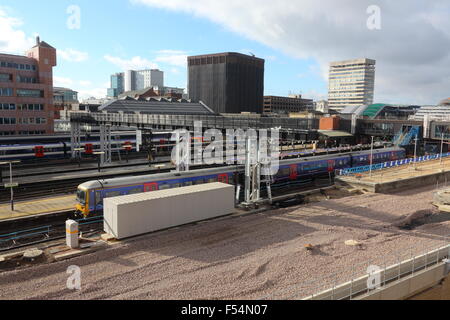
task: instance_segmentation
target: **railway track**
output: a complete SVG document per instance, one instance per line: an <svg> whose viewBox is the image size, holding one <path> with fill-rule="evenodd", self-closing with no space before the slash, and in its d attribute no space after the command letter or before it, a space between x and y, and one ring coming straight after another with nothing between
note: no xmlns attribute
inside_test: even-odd
<svg viewBox="0 0 450 320"><path fill-rule="evenodd" d="M32 245L65 238L65 221L69 218L73 219L74 210L54 214L28 217L14 220L0 221L0 252L6 251ZM331 186L325 177L318 177L299 186L288 186L274 190L274 197L282 195L289 195L285 201L277 201L273 203L273 207L283 207L301 204L303 201L289 201L289 197L296 200L299 200L298 194L308 191L322 193L323 189ZM103 216L99 215L83 219L78 219L80 226L80 231L84 234L101 232L103 229Z"/></svg>
<svg viewBox="0 0 450 320"><path fill-rule="evenodd" d="M28 227L5 231L5 223L0 222L0 252L4 252L20 248L66 238L66 229L65 222L71 212L63 212L58 215L54 216L54 221L50 221L46 224L40 223L38 218L30 218L28 222L27 222L22 225L28 225ZM87 219L76 220L79 222L79 230L84 236L97 233L103 231L103 216L100 216Z"/></svg>

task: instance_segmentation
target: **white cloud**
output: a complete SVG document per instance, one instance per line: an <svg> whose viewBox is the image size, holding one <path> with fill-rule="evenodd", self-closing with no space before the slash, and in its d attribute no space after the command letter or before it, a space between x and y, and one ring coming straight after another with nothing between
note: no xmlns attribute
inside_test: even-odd
<svg viewBox="0 0 450 320"><path fill-rule="evenodd" d="M117 66L123 70L124 71L128 70L149 69L157 69L158 65L144 58L139 57L141 56L136 56L128 60L108 55L105 55L104 58L109 62Z"/></svg>
<svg viewBox="0 0 450 320"><path fill-rule="evenodd" d="M53 79L53 85L56 87L69 87L73 85L74 83L74 81L72 79L64 77L54 76Z"/></svg>
<svg viewBox="0 0 450 320"><path fill-rule="evenodd" d="M75 50L76 49L74 49L69 48L64 50L60 49L57 50L57 55L63 59L67 61L74 62L81 62L86 61L89 57L88 53Z"/></svg>
<svg viewBox="0 0 450 320"><path fill-rule="evenodd" d="M157 52L157 56L154 61L170 64L169 65L180 67L186 67L187 65L187 53L183 51L171 50L162 50Z"/></svg>
<svg viewBox="0 0 450 320"><path fill-rule="evenodd" d="M9 16L5 7L0 7L0 52L10 53L17 54L22 54L31 47L35 44L35 40L31 37L27 37L23 31L17 28L23 25L22 20L14 17Z"/></svg>
<svg viewBox="0 0 450 320"><path fill-rule="evenodd" d="M107 93L107 87L98 87L100 88L85 89L81 89L77 90L78 92L78 97L79 101L80 101L91 98L92 97L99 99L101 98L105 98Z"/></svg>
<svg viewBox="0 0 450 320"><path fill-rule="evenodd" d="M91 86L92 84L92 82L88 80L83 80L79 81L79 84L82 86Z"/></svg>
<svg viewBox="0 0 450 320"><path fill-rule="evenodd" d="M450 63L450 20L448 14L450 7L448 0L425 1L421 0L321 0L279 0L275 3L271 0L233 0L221 1L199 0L194 1L176 0L129 0L135 3L188 13L214 22L249 39L254 40L299 59L314 59L318 62L325 81L329 62L338 60L364 57L377 59L377 68L375 100L380 101L406 103L435 103L449 95L450 79L448 67ZM370 5L378 5L381 9L381 30L368 30L367 25L368 15L366 11Z"/></svg>

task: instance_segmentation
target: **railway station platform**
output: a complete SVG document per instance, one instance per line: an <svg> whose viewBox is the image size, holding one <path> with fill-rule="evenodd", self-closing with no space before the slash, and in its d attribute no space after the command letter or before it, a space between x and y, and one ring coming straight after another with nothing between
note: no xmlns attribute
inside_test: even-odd
<svg viewBox="0 0 450 320"><path fill-rule="evenodd" d="M372 173L368 172L359 173L343 176L337 176L335 180L337 185L352 187L363 191L375 193L387 193L400 191L433 184L439 187L443 187L447 185L450 180L450 158L443 158L442 161L439 159L420 162L412 162L407 164L374 171Z"/></svg>
<svg viewBox="0 0 450 320"><path fill-rule="evenodd" d="M150 166L147 164L139 164L123 167L102 167L99 173L98 168L92 168L87 170L77 171L68 170L67 172L61 172L52 170L52 168L47 169L47 173L42 173L38 175L25 176L21 176L14 178L14 182L18 183L21 185L27 184L48 183L46 182L54 183L61 181L85 179L88 180L105 178L123 175L130 175L139 174L141 175L157 173L159 169L176 168L169 163L164 164L155 164ZM4 178L4 182L8 182L9 178Z"/></svg>
<svg viewBox="0 0 450 320"><path fill-rule="evenodd" d="M9 203L1 204L0 207L0 221L11 219L14 219L43 214L46 214L62 212L74 210L76 203L76 199L74 195L69 195L65 196L59 196L45 199L14 202L14 211L11 211L11 207Z"/></svg>

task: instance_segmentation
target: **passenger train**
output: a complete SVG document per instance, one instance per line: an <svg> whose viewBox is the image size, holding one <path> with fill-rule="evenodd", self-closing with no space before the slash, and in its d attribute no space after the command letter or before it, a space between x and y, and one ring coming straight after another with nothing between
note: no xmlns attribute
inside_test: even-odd
<svg viewBox="0 0 450 320"><path fill-rule="evenodd" d="M244 165L203 169L181 173L167 173L89 181L80 185L77 191L77 200L76 211L86 217L103 211L103 199L110 197L133 194L213 182L221 182L235 185L243 183ZM300 158L280 161L279 171L274 177L273 189L281 188L287 185L292 185L319 175L341 169L363 166L370 164L370 158L371 150L355 152L320 156ZM405 149L395 147L375 150L373 152L373 164L382 163L402 159L406 157Z"/></svg>
<svg viewBox="0 0 450 320"><path fill-rule="evenodd" d="M48 135L50 136L34 137L10 137L6 140L3 136L0 140L0 161L23 160L23 161L39 159L66 159L71 157L71 144L69 135ZM136 131L124 131L122 132L112 132L112 151L116 152L120 150L124 150L123 145L132 145L131 151L136 151ZM100 145L100 138L98 133L93 133L88 140L83 140L80 146L86 149L85 154L90 154L94 151L99 149ZM153 143L159 147L170 147L169 140L171 136L171 132L155 132L152 139ZM9 143L13 140L14 144ZM87 151L90 147L91 152Z"/></svg>

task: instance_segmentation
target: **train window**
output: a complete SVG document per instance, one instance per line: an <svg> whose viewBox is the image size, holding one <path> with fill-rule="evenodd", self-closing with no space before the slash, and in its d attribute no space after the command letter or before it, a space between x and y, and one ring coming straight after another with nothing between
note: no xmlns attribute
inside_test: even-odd
<svg viewBox="0 0 450 320"><path fill-rule="evenodd" d="M195 185L204 184L204 180L202 179L198 179L194 181L194 183Z"/></svg>
<svg viewBox="0 0 450 320"><path fill-rule="evenodd" d="M208 183L210 183L217 182L217 178L210 178L209 180L208 178Z"/></svg>
<svg viewBox="0 0 450 320"><path fill-rule="evenodd" d="M284 176L289 176L290 174L290 168L284 168L280 170L281 175ZM305 166L306 169L308 169L308 166Z"/></svg>
<svg viewBox="0 0 450 320"><path fill-rule="evenodd" d="M77 198L79 202L83 205L87 204L86 203L86 192L84 190L78 189L77 192Z"/></svg>
<svg viewBox="0 0 450 320"><path fill-rule="evenodd" d="M159 189L160 190L164 190L169 189L172 187L168 184L160 184Z"/></svg>
<svg viewBox="0 0 450 320"><path fill-rule="evenodd" d="M193 182L191 181L187 181L182 184L185 186L192 186L193 184Z"/></svg>
<svg viewBox="0 0 450 320"><path fill-rule="evenodd" d="M102 201L102 196L100 191L96 191L98 192L95 192L95 205L97 205L101 203Z"/></svg>
<svg viewBox="0 0 450 320"><path fill-rule="evenodd" d="M105 198L107 198L116 197L121 195L121 191L108 191L110 192L106 192Z"/></svg>
<svg viewBox="0 0 450 320"><path fill-rule="evenodd" d="M132 188L134 189L130 189L128 192L128 194L135 194L142 193L142 189L140 188Z"/></svg>
<svg viewBox="0 0 450 320"><path fill-rule="evenodd" d="M182 185L179 183L174 183L176 184L172 184L171 187L172 188L178 188Z"/></svg>

